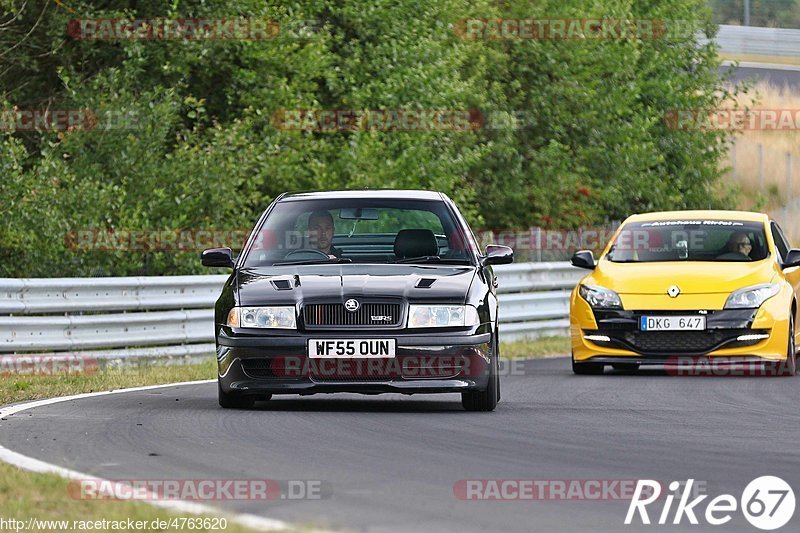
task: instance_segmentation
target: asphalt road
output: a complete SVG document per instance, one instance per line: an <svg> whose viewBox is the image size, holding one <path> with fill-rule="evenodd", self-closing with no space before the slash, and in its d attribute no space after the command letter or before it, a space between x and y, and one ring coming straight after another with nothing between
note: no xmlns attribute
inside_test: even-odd
<svg viewBox="0 0 800 533"><path fill-rule="evenodd" d="M767 67L741 66L735 69L732 80L737 83L745 80L766 81L779 87L788 86L795 90L800 89L800 68L796 67L783 67L779 65ZM726 74L731 68L727 66L720 67L720 76Z"/></svg>
<svg viewBox="0 0 800 533"><path fill-rule="evenodd" d="M609 372L602 376L574 376L566 358L524 361L503 378L502 401L494 413L463 412L457 395L399 396L322 395L310 397L282 396L248 411L221 410L216 403L216 384L191 385L77 400L28 410L0 422L0 444L12 450L81 472L111 479L260 479L321 481L325 498L313 500L223 501L211 503L229 510L258 514L294 523L357 531L572 531L709 530L712 526L690 526L685 517L681 526L622 526L629 501L473 501L454 497L455 482L468 479L631 480L650 478L667 482L694 478L711 497L728 492L738 499L749 480L764 475L778 475L800 490L800 417L798 413L800 378L676 377L652 369L634 376ZM730 523L712 529L722 531L753 530L738 511ZM656 501L650 517L656 521L664 505ZM800 509L785 530L798 530Z"/></svg>

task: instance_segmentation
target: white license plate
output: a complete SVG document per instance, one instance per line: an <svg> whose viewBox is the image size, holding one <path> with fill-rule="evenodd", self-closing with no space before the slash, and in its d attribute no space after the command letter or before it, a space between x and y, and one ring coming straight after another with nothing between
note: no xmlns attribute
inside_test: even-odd
<svg viewBox="0 0 800 533"><path fill-rule="evenodd" d="M394 358L396 354L396 339L310 339L308 342L308 356L311 358Z"/></svg>
<svg viewBox="0 0 800 533"><path fill-rule="evenodd" d="M646 331L706 330L706 316L689 315L688 316L644 316L640 317L640 331Z"/></svg>

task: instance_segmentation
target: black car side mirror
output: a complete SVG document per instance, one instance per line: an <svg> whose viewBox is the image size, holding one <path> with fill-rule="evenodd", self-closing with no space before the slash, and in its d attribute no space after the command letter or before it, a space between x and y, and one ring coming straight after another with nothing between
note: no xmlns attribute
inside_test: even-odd
<svg viewBox="0 0 800 533"><path fill-rule="evenodd" d="M786 258L783 262L782 267L785 268L800 266L800 249L790 249L787 254Z"/></svg>
<svg viewBox="0 0 800 533"><path fill-rule="evenodd" d="M202 265L209 267L217 267L232 268L234 267L234 263L232 255L232 250L229 248L215 248L202 251L201 257Z"/></svg>
<svg viewBox="0 0 800 533"><path fill-rule="evenodd" d="M591 250L582 250L574 253L571 259L571 264L576 267L594 270L596 265L593 253Z"/></svg>
<svg viewBox="0 0 800 533"><path fill-rule="evenodd" d="M513 251L510 247L499 245L488 245L485 251L485 255L482 260L482 266L507 264L512 263L514 259L514 255Z"/></svg>

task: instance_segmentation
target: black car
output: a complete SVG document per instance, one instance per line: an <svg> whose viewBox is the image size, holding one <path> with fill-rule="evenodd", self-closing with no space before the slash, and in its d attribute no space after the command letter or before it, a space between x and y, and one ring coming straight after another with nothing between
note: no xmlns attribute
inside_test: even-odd
<svg viewBox="0 0 800 533"><path fill-rule="evenodd" d="M500 397L499 370L498 303L493 265L513 262L513 252L509 247L491 245L481 254L471 230L453 202L443 193L424 191L381 190L282 194L265 210L236 261L228 248L205 250L202 255L203 265L234 268L216 304L215 318L220 406L227 408L248 408L257 400L269 400L273 394L358 393L461 393L463 408L473 411L493 411Z"/></svg>

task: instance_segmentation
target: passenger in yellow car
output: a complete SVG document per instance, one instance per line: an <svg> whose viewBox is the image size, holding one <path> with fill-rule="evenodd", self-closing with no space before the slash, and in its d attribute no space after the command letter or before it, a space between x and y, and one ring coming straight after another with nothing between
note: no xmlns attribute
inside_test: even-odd
<svg viewBox="0 0 800 533"><path fill-rule="evenodd" d="M752 249L752 244L746 233L742 232L735 232L730 237L726 245L726 252L717 257L718 260L731 261L751 261L752 259L749 255Z"/></svg>

